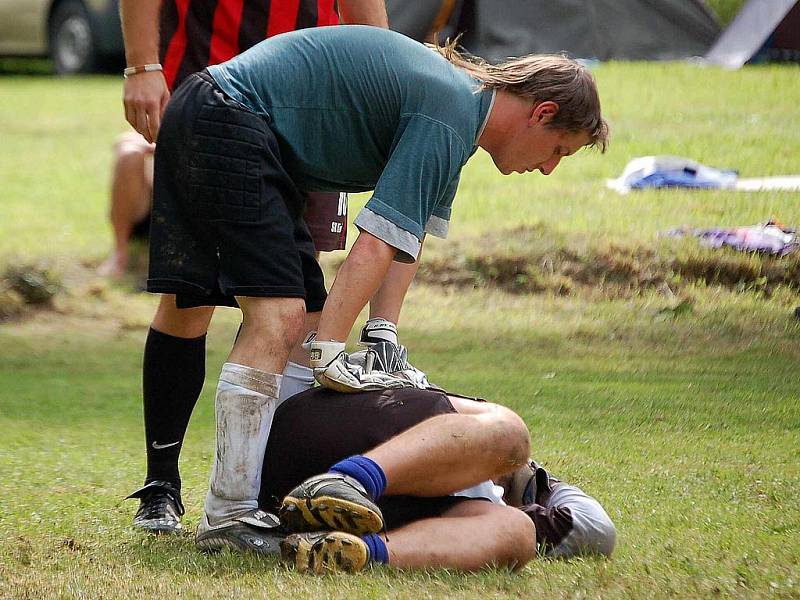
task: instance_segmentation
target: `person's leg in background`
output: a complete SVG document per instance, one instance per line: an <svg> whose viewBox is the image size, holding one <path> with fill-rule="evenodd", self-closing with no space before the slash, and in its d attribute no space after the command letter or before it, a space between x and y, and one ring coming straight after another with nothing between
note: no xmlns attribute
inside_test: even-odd
<svg viewBox="0 0 800 600"><path fill-rule="evenodd" d="M148 143L139 133L129 132L120 136L113 148L113 166L110 196L110 211L109 215L114 237L114 246L111 256L98 267L98 275L118 278L124 275L127 269L129 260L129 243L137 225L149 217L152 201L153 177L153 157L155 145Z"/></svg>

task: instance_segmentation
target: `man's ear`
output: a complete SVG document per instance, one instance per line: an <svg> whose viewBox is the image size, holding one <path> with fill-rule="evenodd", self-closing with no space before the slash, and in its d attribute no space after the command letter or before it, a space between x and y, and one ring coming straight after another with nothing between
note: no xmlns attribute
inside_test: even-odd
<svg viewBox="0 0 800 600"><path fill-rule="evenodd" d="M549 124L559 111L559 106L556 102L550 101L542 101L535 105L532 110L529 121L530 125L537 124L545 125Z"/></svg>

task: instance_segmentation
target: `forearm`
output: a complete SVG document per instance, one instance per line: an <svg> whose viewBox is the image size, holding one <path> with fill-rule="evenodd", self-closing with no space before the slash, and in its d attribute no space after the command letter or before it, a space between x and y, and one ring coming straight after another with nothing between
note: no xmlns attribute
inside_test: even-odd
<svg viewBox="0 0 800 600"><path fill-rule="evenodd" d="M398 325L399 317L406 294L416 274L421 258L421 253L414 263L407 263L393 262L389 269L386 277L370 301L369 318L375 318L380 317Z"/></svg>
<svg viewBox="0 0 800 600"><path fill-rule="evenodd" d="M370 25L384 28L388 28L388 19L384 0L339 0L338 4L339 8L339 12L342 22L349 24L357 24Z"/></svg>
<svg viewBox="0 0 800 600"><path fill-rule="evenodd" d="M358 315L384 280L395 255L396 249L380 239L365 232L361 232L349 254L338 271L321 315L317 337L321 341L345 341Z"/></svg>
<svg viewBox="0 0 800 600"><path fill-rule="evenodd" d="M123 101L126 119L148 142L155 142L160 126L160 120L169 97L169 90L163 73L157 71L139 73L126 78L123 87ZM120 0L120 13L124 39L127 65L131 67L159 63L159 13L162 0Z"/></svg>
<svg viewBox="0 0 800 600"><path fill-rule="evenodd" d="M129 66L135 66L159 62L159 13L161 6L161 0L120 0L120 15L125 48L126 61Z"/></svg>

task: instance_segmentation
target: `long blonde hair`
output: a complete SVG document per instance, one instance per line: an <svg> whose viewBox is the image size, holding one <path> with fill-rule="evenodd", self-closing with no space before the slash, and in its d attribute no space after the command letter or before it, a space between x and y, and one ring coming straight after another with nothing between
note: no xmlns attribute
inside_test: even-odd
<svg viewBox="0 0 800 600"><path fill-rule="evenodd" d="M484 89L499 89L537 102L552 101L559 105L559 109L549 126L574 132L587 132L590 138L590 144L603 152L607 149L609 130L606 121L602 118L599 96L594 78L583 65L563 55L529 55L511 59L495 65L457 49L458 38L452 41L446 40L444 45L434 43L429 46L455 66L462 69L482 83Z"/></svg>

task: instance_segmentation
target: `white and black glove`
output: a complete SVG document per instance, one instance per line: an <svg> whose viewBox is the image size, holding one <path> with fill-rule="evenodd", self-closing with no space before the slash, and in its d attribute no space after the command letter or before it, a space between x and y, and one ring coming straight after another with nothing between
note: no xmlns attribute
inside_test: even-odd
<svg viewBox="0 0 800 600"><path fill-rule="evenodd" d="M432 387L428 381L425 373L416 368L408 362L406 346L392 344L387 341L373 344L366 352L366 367L367 371L384 370L397 377L401 377L409 381L413 387L420 389L427 389Z"/></svg>
<svg viewBox="0 0 800 600"><path fill-rule="evenodd" d="M379 342L384 341L389 342L395 345L399 345L397 330L396 324L383 318L378 317L367 320L361 330L358 344L363 347L368 348Z"/></svg>
<svg viewBox="0 0 800 600"><path fill-rule="evenodd" d="M374 349L383 342L393 345L399 350L399 362L390 365L383 361L375 368L383 368L379 365L387 366L393 370L387 371L396 375L401 375L410 381L415 388L426 389L434 387L428 382L426 374L409 363L407 357L407 348L399 344L396 324L382 318L372 318L367 321L361 331L358 344L369 349Z"/></svg>
<svg viewBox="0 0 800 600"><path fill-rule="evenodd" d="M406 378L397 376L385 371L371 369L375 359L366 360L362 366L359 360L350 361L345 349L345 343L332 341L326 342L314 340L308 342L310 353L310 363L317 381L323 386L340 392L349 393L385 389L395 389L413 386L412 382ZM370 369L366 368L369 363Z"/></svg>

